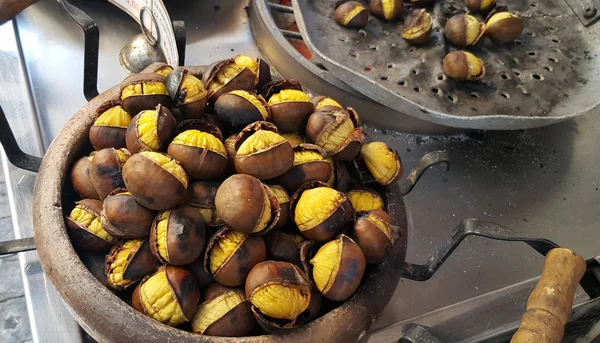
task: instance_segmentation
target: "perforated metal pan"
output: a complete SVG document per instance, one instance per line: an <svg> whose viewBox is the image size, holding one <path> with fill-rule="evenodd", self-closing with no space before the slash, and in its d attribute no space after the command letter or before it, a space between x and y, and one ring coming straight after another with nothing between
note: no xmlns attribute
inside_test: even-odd
<svg viewBox="0 0 600 343"><path fill-rule="evenodd" d="M485 78L478 83L460 83L445 77L442 71L442 61L445 54L456 49L445 42L443 28L448 18L465 12L463 0L438 1L427 10L434 15L434 28L430 42L423 47L411 47L401 38L402 22L395 23L385 22L371 16L365 30L348 29L338 25L333 19L336 0L306 0L293 2L296 19L306 44L334 75L361 93L386 106L409 115L443 125L462 128L507 130L539 127L591 112L600 105L600 98L597 91L600 86L600 24L580 19L574 10L586 8L582 0L507 0L498 2L524 19L525 30L521 38L513 43L498 46L485 37L474 47L467 49L484 60L487 71ZM588 17L595 19L597 12L588 12Z"/></svg>

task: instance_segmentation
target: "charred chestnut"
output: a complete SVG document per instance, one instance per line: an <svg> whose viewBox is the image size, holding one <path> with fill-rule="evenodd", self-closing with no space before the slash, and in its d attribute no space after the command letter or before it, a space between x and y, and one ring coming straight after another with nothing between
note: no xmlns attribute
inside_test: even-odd
<svg viewBox="0 0 600 343"><path fill-rule="evenodd" d="M215 282L211 273L204 268L205 263L206 249L204 249L201 254L200 257L190 264L186 266L196 277L198 281L200 288L204 288Z"/></svg>
<svg viewBox="0 0 600 343"><path fill-rule="evenodd" d="M302 236L308 239L314 240L318 242L327 242L336 236L345 229L350 222L353 216L353 212L351 204L345 194L328 187L324 182L314 181L306 184L300 187L292 197L290 205L290 213Z"/></svg>
<svg viewBox="0 0 600 343"><path fill-rule="evenodd" d="M217 284L213 284L204 292L203 299L192 321L192 330L194 333L211 336L234 337L246 336L250 334L256 323L251 310L251 305L246 299L244 292L238 289L230 288Z"/></svg>
<svg viewBox="0 0 600 343"><path fill-rule="evenodd" d="M352 233L352 237L361 249L365 257L366 263L372 264L381 262L389 252L397 238L397 234L391 226L391 218L385 211L377 209L364 212L356 219Z"/></svg>
<svg viewBox="0 0 600 343"><path fill-rule="evenodd" d="M271 121L277 126L278 130L285 133L296 132L304 132L309 115L314 112L314 107L309 96L304 92L300 90L290 89L285 89L269 97L268 104L272 116Z"/></svg>
<svg viewBox="0 0 600 343"><path fill-rule="evenodd" d="M289 207L290 199L289 195L284 188L279 185L267 185L268 187L276 198L279 204L281 210L279 219L273 229L279 229L285 226L289 219Z"/></svg>
<svg viewBox="0 0 600 343"><path fill-rule="evenodd" d="M99 150L106 148L126 148L125 138L125 134L128 126L132 120L132 116L123 109L120 104L120 101L108 101L100 106L96 112L96 119L89 132L89 138L94 149Z"/></svg>
<svg viewBox="0 0 600 343"><path fill-rule="evenodd" d="M267 256L269 260L289 262L299 266L301 265L299 247L294 237L290 234L278 230L274 230L265 235L265 240L267 251Z"/></svg>
<svg viewBox="0 0 600 343"><path fill-rule="evenodd" d="M199 118L204 112L207 102L208 93L201 80L200 80L189 72L188 69L181 67L176 67L165 79L165 84L172 101L186 118Z"/></svg>
<svg viewBox="0 0 600 343"><path fill-rule="evenodd" d="M424 9L416 9L411 11L406 20L402 32L402 38L408 43L414 45L421 45L426 43L430 39L432 28L432 19L430 14Z"/></svg>
<svg viewBox="0 0 600 343"><path fill-rule="evenodd" d="M157 105L161 104L167 107L171 106L171 100L169 96L164 82L165 78L161 75L153 73L143 73L141 74L133 74L124 79L120 86L120 91L121 105L124 110L130 114L135 115L144 110L154 109Z"/></svg>
<svg viewBox="0 0 600 343"><path fill-rule="evenodd" d="M91 180L101 200L105 199L111 192L118 188L123 188L124 184L122 176L122 168L131 155L127 149L122 149L106 148L95 153L94 157L91 161L91 166L90 170Z"/></svg>
<svg viewBox="0 0 600 343"><path fill-rule="evenodd" d="M402 15L404 11L404 4L402 0L371 0L369 8L371 13L378 18L383 19L390 21L395 21L401 19Z"/></svg>
<svg viewBox="0 0 600 343"><path fill-rule="evenodd" d="M162 265L156 273L149 277L144 278L141 282L135 289L132 296L132 305L138 311L158 321L171 326L177 326L192 319L197 309L200 298L200 289L196 279L190 271L179 267Z"/></svg>
<svg viewBox="0 0 600 343"><path fill-rule="evenodd" d="M509 12L500 12L492 13L487 20L485 34L493 41L499 44L512 42L520 37L524 29L524 22L516 15Z"/></svg>
<svg viewBox="0 0 600 343"><path fill-rule="evenodd" d="M106 257L106 272L109 287L116 290L124 290L129 288L147 275L156 271L159 266L159 262L152 254L147 240L137 239L132 240L122 241L114 246Z"/></svg>
<svg viewBox="0 0 600 343"><path fill-rule="evenodd" d="M271 118L269 107L263 97L243 90L235 90L228 93L222 94L216 101L214 106L215 112L221 119L230 123L235 128L242 128L256 121L267 121Z"/></svg>
<svg viewBox="0 0 600 343"><path fill-rule="evenodd" d="M323 296L331 300L339 302L346 300L355 292L361 282L365 270L366 264L365 257L360 247L350 238L342 234L336 239L325 244L321 247L310 261L313 267L312 275L317 288Z"/></svg>
<svg viewBox="0 0 600 343"><path fill-rule="evenodd" d="M362 187L356 187L351 190L346 194L349 199L355 212L361 212L373 210L380 210L384 208L384 203L382 198L376 191L366 187L360 186Z"/></svg>
<svg viewBox="0 0 600 343"><path fill-rule="evenodd" d="M326 182L330 179L332 171L330 163L326 159L327 153L321 148L312 144L300 144L294 148L294 159L293 166L286 172L277 179L279 184L285 188L288 192L293 193L303 184L310 181L319 181Z"/></svg>
<svg viewBox="0 0 600 343"><path fill-rule="evenodd" d="M236 90L242 90L251 91L254 89L256 81L256 77L252 70L245 66L236 63L235 59L228 59L213 64L207 68L207 72L203 76L203 81L206 86L208 93L208 99L209 103L214 103L220 95Z"/></svg>
<svg viewBox="0 0 600 343"><path fill-rule="evenodd" d="M189 196L189 205L198 208L200 213L202 216L206 225L213 227L218 227L224 225L224 223L217 213L215 203L215 198L217 190L220 185L218 182L211 182L197 181L191 183L188 188Z"/></svg>
<svg viewBox="0 0 600 343"><path fill-rule="evenodd" d="M343 26L350 28L362 29L367 26L369 14L366 8L360 3L356 1L349 1L340 5L335 9L334 18L337 23Z"/></svg>
<svg viewBox="0 0 600 343"><path fill-rule="evenodd" d="M281 175L291 168L293 164L294 154L292 147L278 132L272 123L265 122L257 122L246 126L238 136L236 143L235 167L239 173L248 174L262 180L271 179Z"/></svg>
<svg viewBox="0 0 600 343"><path fill-rule="evenodd" d="M145 237L149 234L152 223L156 215L156 212L146 208L139 204L129 192L124 189L118 189L113 192L104 200L103 209L101 213L101 223L105 230L115 237L122 239L128 239L141 238Z"/></svg>
<svg viewBox="0 0 600 343"><path fill-rule="evenodd" d="M193 179L216 179L220 178L226 174L228 165L227 154L225 147L221 141L213 135L209 133L196 130L188 130L181 133L175 137L168 147L168 154L180 162L189 177Z"/></svg>
<svg viewBox="0 0 600 343"><path fill-rule="evenodd" d="M155 109L145 110L136 115L132 120L126 132L126 143L128 150L132 153L136 153L142 151L165 151L176 126L176 121L169 109L159 104Z"/></svg>
<svg viewBox="0 0 600 343"><path fill-rule="evenodd" d="M102 210L102 202L94 199L85 199L76 203L75 207L66 219L67 230L74 247L78 250L89 252L105 252L109 250L117 240L104 230L100 221L100 213Z"/></svg>
<svg viewBox="0 0 600 343"><path fill-rule="evenodd" d="M153 210L165 210L176 206L182 203L185 197L188 184L188 178L182 166L176 160L165 154L147 151L133 155L125 164L123 168L123 179L126 186L136 200L143 206Z"/></svg>
<svg viewBox="0 0 600 343"><path fill-rule="evenodd" d="M98 199L100 198L92 182L91 171L92 166L91 161L93 159L93 155L85 156L79 159L73 166L71 172L71 182L73 186L76 193L83 199Z"/></svg>
<svg viewBox="0 0 600 343"><path fill-rule="evenodd" d="M225 227L214 234L207 247L205 262L205 269L209 270L216 281L221 284L226 286L235 287L243 285L250 270L259 262L266 260L266 249L264 241L262 237L247 235Z"/></svg>
<svg viewBox="0 0 600 343"><path fill-rule="evenodd" d="M402 175L403 169L400 159L397 153L391 150L388 145L382 142L372 142L362 146L361 149L360 154L370 173L377 182L382 185L389 185L395 182Z"/></svg>
<svg viewBox="0 0 600 343"><path fill-rule="evenodd" d="M216 210L220 218L233 230L247 234L261 232L265 232L272 229L277 223L280 217L280 206L275 196L268 187L263 184L256 178L246 174L235 174L226 179L218 188L215 198L215 202Z"/></svg>
<svg viewBox="0 0 600 343"><path fill-rule="evenodd" d="M483 35L485 31L486 25L473 16L465 14L460 14L452 17L448 20L444 29L444 35L454 46L465 47L475 45Z"/></svg>
<svg viewBox="0 0 600 343"><path fill-rule="evenodd" d="M270 68L268 64L263 60L259 58L255 60L247 56L243 55L239 55L234 58L236 64L243 66L251 70L254 75L255 73L255 89L260 90L266 84L271 81L271 77Z"/></svg>
<svg viewBox="0 0 600 343"><path fill-rule="evenodd" d="M485 66L482 60L470 53L465 51L453 51L445 56L443 62L443 71L446 76L453 78L458 81L480 81L485 75Z"/></svg>
<svg viewBox="0 0 600 343"><path fill-rule="evenodd" d="M475 12L487 12L496 4L496 0L465 0L465 5L470 11Z"/></svg>
<svg viewBox="0 0 600 343"><path fill-rule="evenodd" d="M335 160L349 161L355 158L365 137L364 133L359 126L358 117L352 109L349 111L341 109L329 110L328 108L324 108L314 113L309 117L306 132L308 141L322 148Z"/></svg>

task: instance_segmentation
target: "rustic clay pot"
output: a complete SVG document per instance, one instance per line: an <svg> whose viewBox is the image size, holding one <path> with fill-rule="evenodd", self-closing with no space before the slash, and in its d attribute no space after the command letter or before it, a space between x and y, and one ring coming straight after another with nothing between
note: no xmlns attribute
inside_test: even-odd
<svg viewBox="0 0 600 343"><path fill-rule="evenodd" d="M87 145L89 130L95 120L95 108L106 101L118 98L118 87L113 87L94 99L71 118L50 146L41 166L35 187L33 207L37 213L34 217L35 240L43 270L64 299L77 322L98 342L214 342L247 343L290 342L355 342L370 326L379 313L387 306L399 281L405 259L407 240L407 221L405 207L398 186L391 187L385 196L389 211L394 223L401 229L401 237L395 244L390 253L381 264L371 267L357 292L345 303L317 319L283 335L270 335L236 338L201 336L162 324L138 312L100 283L86 268L71 245L65 226L64 215L73 206L74 194L68 180L71 167L84 154L83 147Z"/></svg>

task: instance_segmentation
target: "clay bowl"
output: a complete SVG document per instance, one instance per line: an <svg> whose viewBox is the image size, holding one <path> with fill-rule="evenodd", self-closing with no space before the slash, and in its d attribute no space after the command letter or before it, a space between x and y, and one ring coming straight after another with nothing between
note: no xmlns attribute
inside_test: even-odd
<svg viewBox="0 0 600 343"><path fill-rule="evenodd" d="M36 213L34 217L35 241L44 272L61 295L77 322L98 342L233 342L240 343L295 342L355 342L370 326L377 316L388 304L399 281L405 260L407 241L407 221L404 203L398 187L389 188L384 196L388 210L396 226L401 228L401 238L394 245L391 252L381 264L368 267L364 280L357 292L346 302L317 319L283 335L269 335L235 338L201 336L162 324L138 312L101 284L83 264L71 244L65 227L64 214L70 211L76 198L68 178L71 167L78 159L91 149L88 139L89 130L93 123L96 107L105 101L118 98L118 87L113 87L90 102L71 118L50 146L41 166L35 187L33 207Z"/></svg>

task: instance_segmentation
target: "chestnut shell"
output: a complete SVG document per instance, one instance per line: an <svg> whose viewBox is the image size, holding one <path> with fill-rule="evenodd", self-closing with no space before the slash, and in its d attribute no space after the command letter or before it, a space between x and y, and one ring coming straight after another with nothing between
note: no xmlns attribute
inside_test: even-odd
<svg viewBox="0 0 600 343"><path fill-rule="evenodd" d="M155 109L158 113L157 120L157 132L159 144L159 148L158 151L165 151L167 147L176 126L177 122L175 118L172 114L169 109L159 104ZM143 151L155 151L157 150L148 146L138 137L137 128L137 123L139 119L139 114L132 119L126 131L126 144L128 149L132 154Z"/></svg>
<svg viewBox="0 0 600 343"><path fill-rule="evenodd" d="M144 207L137 202L132 195L123 193L126 189L118 189L110 194L104 201L103 209L100 215L101 222L105 230L114 237L124 239L129 239L142 238L148 235L155 216L156 212Z"/></svg>
<svg viewBox="0 0 600 343"><path fill-rule="evenodd" d="M69 218L67 214L65 219L67 231L73 245L76 250L86 252L107 252L112 248L113 244L97 236L89 231L78 223ZM84 199L75 203L84 206L88 212L93 213L97 218L102 210L102 203L100 200L92 199Z"/></svg>
<svg viewBox="0 0 600 343"><path fill-rule="evenodd" d="M353 10L357 6L364 6L356 1L348 1L338 6L335 11L334 16L335 21L339 24L346 27L351 28L359 29L363 28L367 25L368 21L369 13L366 8L362 11L356 15L345 25L343 23L344 16L349 12Z"/></svg>
<svg viewBox="0 0 600 343"><path fill-rule="evenodd" d="M98 194L101 200L103 200L113 191L118 188L124 188L125 186L123 181L121 164L114 148L106 148L95 153L94 157L91 162L90 174L92 183ZM127 155L128 151L123 149Z"/></svg>
<svg viewBox="0 0 600 343"><path fill-rule="evenodd" d="M402 18L402 14L404 13L404 5L403 0L392 0L393 6L392 14L390 18L385 18L383 9L382 0L371 0L369 6L370 13L377 17L381 19L392 21L396 21Z"/></svg>
<svg viewBox="0 0 600 343"><path fill-rule="evenodd" d="M83 199L100 199L97 191L93 184L90 170L92 166L91 161L85 156L81 158L73 165L70 176L71 178L71 182L76 193Z"/></svg>
<svg viewBox="0 0 600 343"><path fill-rule="evenodd" d="M249 335L256 325L256 320L255 320L251 310L251 304L246 300L236 306L227 312L227 313L207 327L203 334L203 335L228 337L241 337ZM205 290L203 302L208 302L225 293L233 289L214 283Z"/></svg>
<svg viewBox="0 0 600 343"><path fill-rule="evenodd" d="M167 107L171 106L171 100L168 94L152 94L148 95L139 95L131 96L121 100L121 105L124 110L133 115L137 115L141 111L156 108L157 105L161 104ZM145 82L164 82L165 78L161 75L153 73L142 73L138 74L132 74L123 80L120 86L121 93L126 86Z"/></svg>
<svg viewBox="0 0 600 343"><path fill-rule="evenodd" d="M274 230L265 235L265 239L267 250L267 255L269 260L288 262L298 266L301 266L300 255L300 251L295 239L291 235L278 230Z"/></svg>
<svg viewBox="0 0 600 343"><path fill-rule="evenodd" d="M256 121L268 120L270 117L270 111L267 103L261 95L257 95L257 99L263 104L268 113L268 117L265 120L259 110L259 109L246 99L238 95L231 93L227 93L222 95L215 101L214 108L215 112L220 119L231 123L233 128L242 128Z"/></svg>
<svg viewBox="0 0 600 343"><path fill-rule="evenodd" d="M314 112L314 105L310 102L283 102L269 106L272 117L272 121L282 133L304 132L308 118Z"/></svg>
<svg viewBox="0 0 600 343"><path fill-rule="evenodd" d="M178 161L179 161L189 177L193 179L213 180L221 178L227 174L228 161L227 157L209 149L195 146L171 143L168 147L167 153Z"/></svg>
<svg viewBox="0 0 600 343"><path fill-rule="evenodd" d="M212 104L223 94L227 93L234 90L242 90L251 91L254 89L256 81L255 76L250 69L244 68L241 72L228 82L220 87L213 91L208 91L208 102ZM214 78L220 69L221 68L228 64L235 63L235 59L229 59L217 62L216 62L207 67L206 71L203 75L203 82L207 88L210 83Z"/></svg>
<svg viewBox="0 0 600 343"><path fill-rule="evenodd" d="M423 19L423 14L427 11L424 9L415 9L410 12L405 21L404 26L404 30L411 27L423 25L422 23ZM428 42L431 35L433 25L430 25L427 31L420 35L416 37L412 37L408 38L403 35L403 39L408 43L414 45L422 45Z"/></svg>
<svg viewBox="0 0 600 343"><path fill-rule="evenodd" d="M180 92L180 86L183 79L186 74L197 77L185 67L176 67L165 79L165 85L170 97L172 101L186 118L200 118L204 112L207 102L208 94L207 90L205 96L195 101L188 103L183 103L186 96L185 90Z"/></svg>
<svg viewBox="0 0 600 343"><path fill-rule="evenodd" d="M300 164L294 165L286 172L282 175L278 177L277 182L286 189L289 193L293 193L303 184L310 181L318 181L327 182L331 176L332 171L330 163L325 158L327 154L322 148L312 144L301 144L294 147L294 152L307 151L313 151L318 153L324 157L323 161L313 161Z"/></svg>
<svg viewBox="0 0 600 343"><path fill-rule="evenodd" d="M125 148L126 146L125 139L126 127L102 126L92 125L89 132L89 138L91 143L95 150L100 150L106 148ZM96 111L96 119L106 111L112 107L121 105L121 101L110 100L100 105Z"/></svg>
<svg viewBox="0 0 600 343"><path fill-rule="evenodd" d="M344 301L350 297L355 292L362 280L366 266L365 256L359 246L351 239L345 235L342 234L338 239L342 241L343 246L339 268L332 286L323 296L331 300L339 302Z"/></svg>
<svg viewBox="0 0 600 343"><path fill-rule="evenodd" d="M351 237L358 245L361 249L365 257L366 262L370 264L380 263L390 251L394 242L394 238L390 239L378 228L376 224L370 221L367 216L371 213L390 225L391 225L391 218L384 210L372 210L365 213L357 218L354 225Z"/></svg>
<svg viewBox="0 0 600 343"><path fill-rule="evenodd" d="M109 285L109 287L118 290L124 290L130 288L147 275L154 272L159 266L159 261L155 258L151 252L147 238L134 253L133 255L126 263L123 274L123 279L132 280L132 283L123 287L118 287L116 288ZM111 264L115 261L117 254L124 243L124 241L120 241L111 248L110 252L106 255L105 264L105 274L108 274Z"/></svg>

